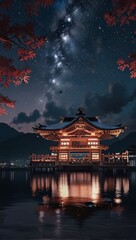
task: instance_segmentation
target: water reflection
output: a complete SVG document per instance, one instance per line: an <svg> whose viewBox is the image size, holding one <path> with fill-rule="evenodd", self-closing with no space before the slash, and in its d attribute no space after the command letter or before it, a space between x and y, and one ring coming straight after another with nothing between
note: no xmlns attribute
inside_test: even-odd
<svg viewBox="0 0 136 240"><path fill-rule="evenodd" d="M113 175L111 176L107 176L101 173L74 173L76 172L66 173L47 174L41 175L42 174L31 175L28 171L24 172L10 171L9 172L1 171L0 174L0 180L1 186L7 182L9 184L7 185L16 183L16 188L20 182L20 184L26 184L27 187L31 187L32 196L37 196L40 192L41 196L41 200L44 195L48 195L49 197L56 198L60 198L64 200L73 199L89 199L94 202L99 202L102 197L107 194L113 197L123 197L129 194L130 188L135 187L136 177L136 173L134 172L127 176L117 176Z"/></svg>
<svg viewBox="0 0 136 240"><path fill-rule="evenodd" d="M46 222L46 216L54 214L56 217L57 231L59 231L59 227L62 214L64 214L70 217L75 218L81 221L93 215L96 210L107 207L111 212L111 217L116 215L120 217L124 211L124 207L121 205L124 197L129 193L129 189L130 183L129 177L125 176L106 176L100 173L60 173L62 174L48 175L33 175L31 181L32 195L36 197L40 192L41 200L41 204L37 207L39 218L40 223ZM82 203L88 201L92 202L96 205L95 209L87 209L78 205ZM103 205L100 205L104 199L107 203L103 202ZM112 199L112 202L109 201Z"/></svg>
<svg viewBox="0 0 136 240"><path fill-rule="evenodd" d="M117 176L108 176L108 177L101 174L85 173L60 173L62 174L52 175L36 175L32 176L31 183L32 195L35 196L40 192L41 193L46 194L50 197L55 198L59 198L63 201L70 201L68 200L78 201L82 199L84 199L92 201L96 203L100 201L104 196L111 196L117 199L116 203L118 203L122 202L118 199L120 199L125 195L129 193L129 188L130 184L129 182L129 178L125 176L115 177Z"/></svg>
<svg viewBox="0 0 136 240"><path fill-rule="evenodd" d="M62 173L33 175L28 171L0 171L0 234L3 239L18 239L22 240L27 239L96 239L110 239L114 240L135 239L131 237L136 234L135 226L136 210L136 172L128 173L128 175L106 175L102 173ZM87 207L79 207L82 202L86 203L86 201L91 201L95 204L95 208ZM113 199L115 204L111 205L110 202L102 207L98 204L104 199L109 199Z"/></svg>
<svg viewBox="0 0 136 240"><path fill-rule="evenodd" d="M13 181L14 181L14 171L11 171L10 174L10 180Z"/></svg>

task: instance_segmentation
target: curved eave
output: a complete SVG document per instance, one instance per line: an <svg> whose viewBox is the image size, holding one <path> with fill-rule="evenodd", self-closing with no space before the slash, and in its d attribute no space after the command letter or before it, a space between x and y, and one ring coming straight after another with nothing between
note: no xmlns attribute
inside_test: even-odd
<svg viewBox="0 0 136 240"><path fill-rule="evenodd" d="M124 130L128 127L124 126L121 126L121 124L117 125L110 126L106 126L106 125L102 127L98 126L98 124L100 124L104 125L104 124L98 121L97 123L96 121L96 124L91 121L89 121L86 117L85 120L88 124L97 129L107 131L122 130Z"/></svg>
<svg viewBox="0 0 136 240"><path fill-rule="evenodd" d="M108 127L110 128L105 128L95 127L98 129L106 131L113 131L120 130L121 131L126 129L128 127L124 126L120 127L112 126L115 128L110 127L112 128Z"/></svg>
<svg viewBox="0 0 136 240"><path fill-rule="evenodd" d="M56 128L56 125L60 125L62 123L57 123L59 124L53 124L54 127L55 125L55 128L48 128L47 129L48 125L46 128L39 128L37 127L33 128L35 132L36 131L38 130L45 131L55 131L58 130L56 131L62 130L70 126L71 125L73 124L70 123L66 125L65 123L66 126L58 127ZM51 127L53 126L49 125ZM73 123L73 122L72 121L72 123Z"/></svg>
<svg viewBox="0 0 136 240"><path fill-rule="evenodd" d="M98 126L101 125L99 124L104 125L103 123L99 122L100 121L96 122L96 124L91 121L89 121L86 117L82 116L83 117L79 116L76 118L72 121L71 122L66 124L65 122L65 124L63 123L54 124L54 128L47 128L47 127L44 129L41 128L43 127L39 128L33 128L35 132L36 130L36 132L39 131L48 132L53 131L57 132L58 131L64 130L71 126L73 124L78 121L79 118L83 118L84 121L94 128L99 130L108 131L112 131L119 130L121 131L126 129L128 127L119 125L107 126L106 125L104 126ZM55 127L58 125L59 126L60 124L64 124L64 126L58 127Z"/></svg>

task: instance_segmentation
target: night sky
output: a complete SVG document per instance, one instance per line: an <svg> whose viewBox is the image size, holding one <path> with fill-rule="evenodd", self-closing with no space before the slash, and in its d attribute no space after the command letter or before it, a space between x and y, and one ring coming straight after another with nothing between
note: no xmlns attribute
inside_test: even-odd
<svg viewBox="0 0 136 240"><path fill-rule="evenodd" d="M49 124L59 121L59 117L65 115L74 116L78 107L84 107L88 116L92 116L99 115L101 120L110 124L117 124L121 123L128 126L127 133L131 131L136 131L136 79L130 79L129 70L122 72L118 69L117 61L121 58L127 58L129 53L135 52L135 45L136 39L134 34L135 26L133 25L109 27L104 20L104 13L111 8L111 0L91 0L89 5L85 4L86 7L81 8L80 1L68 0L56 0L54 4L45 9L41 9L39 17L32 17L37 27L37 33L46 35L49 41L37 51L37 57L33 60L26 63L33 70L28 85L23 84L18 87L11 86L7 89L2 89L2 93L17 101L14 109L8 109L7 115L1 117L1 122L5 122L20 131L33 132L32 128L36 123ZM26 16L22 10L20 3L17 7L14 7L10 13L13 21L23 23L31 18ZM8 56L14 57L14 51L10 51Z"/></svg>

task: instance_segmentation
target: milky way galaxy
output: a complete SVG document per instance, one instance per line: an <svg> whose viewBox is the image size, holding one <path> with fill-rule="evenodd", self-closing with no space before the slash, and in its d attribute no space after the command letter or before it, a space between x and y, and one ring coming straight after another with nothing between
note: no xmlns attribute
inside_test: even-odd
<svg viewBox="0 0 136 240"><path fill-rule="evenodd" d="M134 51L135 42L134 31L134 25L120 27L120 26L111 27L107 26L104 17L105 12L111 8L111 4L109 0L104 1L102 0L75 0L56 0L51 6L46 9L41 9L40 15L35 20L39 33L46 35L48 42L38 52L37 58L29 63L32 70L30 81L28 85L22 85L17 88L12 87L3 92L7 95L16 100L16 106L14 110L9 110L8 115L1 117L1 121L5 121L16 128L25 131L31 131L36 122L45 123L51 123L59 120L59 115L73 115L80 106L84 107L88 115L100 115L103 120L113 123L123 123L128 125L128 131L136 130L135 122L136 118L135 103L136 105L136 80L131 80L128 71L122 72L118 70L117 61L122 57L127 57L129 53ZM19 8L15 9L19 14L20 19L23 19L23 14Z"/></svg>

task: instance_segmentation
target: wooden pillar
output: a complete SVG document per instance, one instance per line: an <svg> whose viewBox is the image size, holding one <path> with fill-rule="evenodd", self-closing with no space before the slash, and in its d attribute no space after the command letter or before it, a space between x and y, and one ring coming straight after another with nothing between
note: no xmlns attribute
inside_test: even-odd
<svg viewBox="0 0 136 240"><path fill-rule="evenodd" d="M101 148L99 148L99 160L101 166L102 159Z"/></svg>
<svg viewBox="0 0 136 240"><path fill-rule="evenodd" d="M59 150L57 148L57 157L55 163L56 166L60 165L59 164Z"/></svg>
<svg viewBox="0 0 136 240"><path fill-rule="evenodd" d="M68 148L68 153L67 151L68 157L68 162L70 162L70 150Z"/></svg>
<svg viewBox="0 0 136 240"><path fill-rule="evenodd" d="M92 151L90 149L90 160L92 163Z"/></svg>

